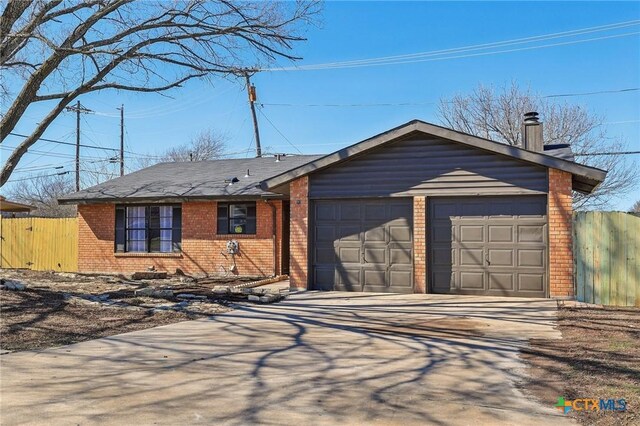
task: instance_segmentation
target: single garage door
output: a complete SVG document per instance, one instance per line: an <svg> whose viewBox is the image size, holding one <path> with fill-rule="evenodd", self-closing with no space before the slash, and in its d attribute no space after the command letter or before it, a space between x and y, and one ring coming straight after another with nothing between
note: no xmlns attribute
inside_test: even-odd
<svg viewBox="0 0 640 426"><path fill-rule="evenodd" d="M432 292L443 293L535 297L546 297L547 279L547 232L546 197L528 196L510 197L430 198L428 211L430 259L430 284Z"/></svg>
<svg viewBox="0 0 640 426"><path fill-rule="evenodd" d="M411 293L413 288L412 237L412 199L385 199L383 200L355 200L315 201L313 205L312 278L312 288L319 290L358 291L377 292Z"/></svg>

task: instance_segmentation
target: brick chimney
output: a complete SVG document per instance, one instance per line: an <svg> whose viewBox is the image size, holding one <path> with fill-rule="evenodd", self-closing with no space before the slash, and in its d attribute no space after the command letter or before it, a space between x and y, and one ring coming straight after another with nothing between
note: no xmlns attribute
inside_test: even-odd
<svg viewBox="0 0 640 426"><path fill-rule="evenodd" d="M522 128L522 148L530 151L541 152L543 151L543 126L539 119L537 112L529 112L524 114L524 122Z"/></svg>

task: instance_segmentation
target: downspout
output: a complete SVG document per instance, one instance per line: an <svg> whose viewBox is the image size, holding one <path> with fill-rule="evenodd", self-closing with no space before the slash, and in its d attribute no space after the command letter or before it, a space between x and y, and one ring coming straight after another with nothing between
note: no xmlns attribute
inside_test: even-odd
<svg viewBox="0 0 640 426"><path fill-rule="evenodd" d="M273 257L273 277L277 276L277 247L276 243L277 239L277 209L275 205L269 200L264 201L271 207L272 213L272 235Z"/></svg>

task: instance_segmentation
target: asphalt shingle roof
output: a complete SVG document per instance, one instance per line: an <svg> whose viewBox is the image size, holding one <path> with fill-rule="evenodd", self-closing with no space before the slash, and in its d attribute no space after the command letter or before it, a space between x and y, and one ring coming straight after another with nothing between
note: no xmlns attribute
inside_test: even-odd
<svg viewBox="0 0 640 426"><path fill-rule="evenodd" d="M177 162L161 163L59 198L60 202L67 203L90 201L145 200L198 198L257 197L271 193L260 189L259 182L305 164L321 157L320 155L296 155L282 157L279 162L273 157L216 160L193 162ZM238 178L238 182L231 185L224 180ZM248 169L250 175L245 177Z"/></svg>

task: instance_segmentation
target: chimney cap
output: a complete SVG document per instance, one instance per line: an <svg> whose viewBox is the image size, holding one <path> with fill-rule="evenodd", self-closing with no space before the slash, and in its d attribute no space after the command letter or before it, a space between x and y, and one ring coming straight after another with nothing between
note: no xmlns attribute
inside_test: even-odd
<svg viewBox="0 0 640 426"><path fill-rule="evenodd" d="M538 112L532 111L524 114L524 119L525 123L535 123L539 122L539 116Z"/></svg>

